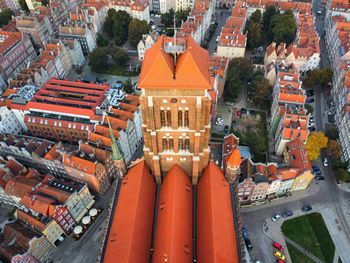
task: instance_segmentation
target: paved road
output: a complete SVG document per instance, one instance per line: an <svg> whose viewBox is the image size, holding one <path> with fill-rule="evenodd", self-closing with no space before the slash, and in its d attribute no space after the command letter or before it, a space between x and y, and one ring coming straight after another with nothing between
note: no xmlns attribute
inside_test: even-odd
<svg viewBox="0 0 350 263"><path fill-rule="evenodd" d="M212 38L209 43L209 49L208 47L209 55L213 55L215 53L216 43L216 38L220 35L222 28L226 22L226 19L230 16L231 12L232 11L228 10L218 9L216 13L217 20L218 24L214 34L213 34Z"/></svg>

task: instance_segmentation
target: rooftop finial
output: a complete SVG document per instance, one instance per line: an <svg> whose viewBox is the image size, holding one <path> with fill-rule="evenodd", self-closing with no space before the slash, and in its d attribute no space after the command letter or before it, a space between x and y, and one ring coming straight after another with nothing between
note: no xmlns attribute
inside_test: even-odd
<svg viewBox="0 0 350 263"><path fill-rule="evenodd" d="M110 123L109 117L110 116L106 115L108 123L110 134L111 140L112 158L114 160L122 160L123 158L119 148L116 141L113 130Z"/></svg>
<svg viewBox="0 0 350 263"><path fill-rule="evenodd" d="M174 48L176 48L176 33L177 35L176 28L176 13L174 13L173 23L174 27ZM173 78L175 81L176 77L176 62L177 56L176 52L173 53L174 57L174 65Z"/></svg>

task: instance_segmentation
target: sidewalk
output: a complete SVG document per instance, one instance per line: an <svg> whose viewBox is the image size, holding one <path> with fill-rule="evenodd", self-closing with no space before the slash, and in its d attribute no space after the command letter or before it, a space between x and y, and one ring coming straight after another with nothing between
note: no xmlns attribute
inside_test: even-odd
<svg viewBox="0 0 350 263"><path fill-rule="evenodd" d="M342 184L337 184L338 187L342 190L346 192L350 192L350 183L340 183Z"/></svg>

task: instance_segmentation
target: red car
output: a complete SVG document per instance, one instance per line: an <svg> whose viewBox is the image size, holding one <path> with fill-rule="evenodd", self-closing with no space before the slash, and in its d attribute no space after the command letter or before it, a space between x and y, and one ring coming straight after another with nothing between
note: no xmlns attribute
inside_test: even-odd
<svg viewBox="0 0 350 263"><path fill-rule="evenodd" d="M274 242L273 244L273 248L274 247L279 250L282 251L284 250L284 248L280 243L276 242Z"/></svg>
<svg viewBox="0 0 350 263"><path fill-rule="evenodd" d="M279 259L278 258L277 263L285 263L285 261L281 259Z"/></svg>

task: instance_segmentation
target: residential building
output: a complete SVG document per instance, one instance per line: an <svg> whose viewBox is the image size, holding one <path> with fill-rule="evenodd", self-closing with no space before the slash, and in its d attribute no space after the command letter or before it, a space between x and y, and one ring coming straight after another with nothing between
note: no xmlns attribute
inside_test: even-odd
<svg viewBox="0 0 350 263"><path fill-rule="evenodd" d="M11 262L14 257L16 262L20 262L17 256L21 256L23 261L23 254L27 253L33 257L38 261L35 262L45 262L48 258L53 252L55 248L45 237L37 232L26 227L22 224L17 221L13 222L7 223L4 228L2 233L0 236L1 243L0 248L0 256L7 262ZM32 258L26 257L27 260Z"/></svg>
<svg viewBox="0 0 350 263"><path fill-rule="evenodd" d="M259 182L261 183L256 183L251 196L251 201L254 202L260 202L265 201L267 192L269 188L269 186L268 182Z"/></svg>
<svg viewBox="0 0 350 263"><path fill-rule="evenodd" d="M65 46L68 52L71 62L73 66L82 66L85 61L85 57L83 51L83 50L78 40L75 39L71 40L66 39L62 39L61 41Z"/></svg>
<svg viewBox="0 0 350 263"><path fill-rule="evenodd" d="M248 12L248 19L256 10L260 10L262 14L264 13L265 9L269 6L274 6L279 10L283 12L290 10L293 10L295 14L296 13L308 13L312 14L312 5L311 1L294 1L274 0L246 0L244 3L247 8Z"/></svg>
<svg viewBox="0 0 350 263"><path fill-rule="evenodd" d="M161 14L165 14L166 13L171 9L175 10L176 8L176 0L159 0L159 11Z"/></svg>
<svg viewBox="0 0 350 263"><path fill-rule="evenodd" d="M279 124L282 117L285 112L294 113L305 114L304 106L306 98L305 91L301 87L302 83L299 78L299 74L295 73L283 72L279 72L275 83L273 89L273 100L271 108L271 117L270 124L272 128L271 133L274 134Z"/></svg>
<svg viewBox="0 0 350 263"><path fill-rule="evenodd" d="M209 57L210 63L210 70L212 75L218 77L218 97L221 98L223 94L224 90L224 87L226 79L229 60L228 58L215 56L211 56Z"/></svg>
<svg viewBox="0 0 350 263"><path fill-rule="evenodd" d="M9 109L7 106L3 106L1 107L0 108L0 133L19 134L23 132L25 132L24 131L20 122L17 118L14 112L10 110Z"/></svg>
<svg viewBox="0 0 350 263"><path fill-rule="evenodd" d="M143 34L141 39L137 46L138 58L141 61L143 61L146 50L153 46L159 36L157 32L153 31L152 33L148 34Z"/></svg>
<svg viewBox="0 0 350 263"><path fill-rule="evenodd" d="M93 131L95 126L102 120L103 115L103 111L100 107L105 99L105 93L109 88L108 84L101 84L103 85L54 79L49 79L35 94L31 100L26 105L30 112L25 115L25 122L29 130L32 135L50 139L54 139L58 141L67 141L76 143L80 140L87 140L89 131Z"/></svg>
<svg viewBox="0 0 350 263"><path fill-rule="evenodd" d="M22 15L16 17L16 26L19 31L23 33L28 33L31 37L35 45L41 48L43 48L45 44L46 43L52 39L54 35L54 32L50 22L48 16L27 16L22 14Z"/></svg>
<svg viewBox="0 0 350 263"><path fill-rule="evenodd" d="M247 10L241 1L237 1L232 11L232 15L227 19L226 23L221 32L218 40L217 47L217 51L216 53L218 56L230 58L240 57L244 57L245 53L247 38L244 32L245 27L247 19Z"/></svg>
<svg viewBox="0 0 350 263"><path fill-rule="evenodd" d="M309 116L294 114L284 113L284 114L280 121L275 134L275 149L276 155L282 155L285 149L287 143L297 138L301 139L305 144L309 134L308 123L309 125Z"/></svg>
<svg viewBox="0 0 350 263"><path fill-rule="evenodd" d="M56 66L58 70L58 77L63 79L64 78L65 78L68 73L72 68L73 64L67 49L65 45L59 41L56 40L49 43L46 43L45 48L46 51L52 53L50 54L54 54L57 59ZM59 67L59 61L61 67ZM49 76L52 77L54 76Z"/></svg>
<svg viewBox="0 0 350 263"><path fill-rule="evenodd" d="M108 8L107 4L101 1L91 0L87 0L83 5L83 10L84 8L87 12L87 22L93 24L95 31L95 32L99 32L103 29L103 25L105 21L105 19L107 15Z"/></svg>
<svg viewBox="0 0 350 263"><path fill-rule="evenodd" d="M144 152L147 165L151 168L157 182L161 182L162 174L170 170L176 162L192 177L192 183L196 185L201 172L206 166L209 160L209 140L211 99L206 90L212 90L212 85L209 70L209 60L207 52L203 49L189 36L185 38L177 38L175 44L173 39L161 36L153 47L146 52L145 58L139 80L139 87L143 90L140 99L143 123L144 141ZM176 63L176 71L174 71L173 63ZM177 54L171 53L176 50L172 47L176 47ZM178 57L175 62L173 55ZM196 71L196 78L192 75ZM192 119L197 121L190 123Z"/></svg>
<svg viewBox="0 0 350 263"><path fill-rule="evenodd" d="M59 29L59 39L66 40L77 40L80 44L82 49L85 56L88 56L96 46L96 33L94 30L93 26L88 24L83 24L79 25L75 25L77 26L72 25L60 26Z"/></svg>
<svg viewBox="0 0 350 263"><path fill-rule="evenodd" d="M34 229L42 233L46 238L52 245L56 246L58 242L63 238L64 232L63 230L57 223L54 219L41 215L35 216L30 210L26 209L22 208L24 209L17 209L17 220Z"/></svg>
<svg viewBox="0 0 350 263"><path fill-rule="evenodd" d="M245 178L247 179L243 179L243 181L238 184L238 193L239 201L241 205L251 204L252 200L251 199L255 186L255 184L252 178Z"/></svg>
<svg viewBox="0 0 350 263"><path fill-rule="evenodd" d="M26 67L26 64L37 57L35 52L29 36L27 33L14 32L0 31L0 75L2 80L4 80L0 82L0 89L5 90L7 87L7 81L10 79L15 78L16 74Z"/></svg>
<svg viewBox="0 0 350 263"><path fill-rule="evenodd" d="M122 10L120 11L125 11L130 14L131 17L136 19L143 20L147 21L148 24L150 21L150 12L149 3L148 1L140 0L133 1L127 0L113 0L111 1L110 2L109 7L114 9L117 11Z"/></svg>
<svg viewBox="0 0 350 263"><path fill-rule="evenodd" d="M195 41L200 45L208 34L208 30L213 21L212 22L215 11L215 1L206 1L198 0L194 2L193 7L186 21L182 22L181 28L179 34L181 36L191 35ZM182 5L183 1L179 1L180 5Z"/></svg>

